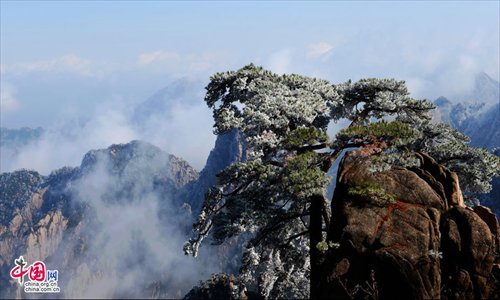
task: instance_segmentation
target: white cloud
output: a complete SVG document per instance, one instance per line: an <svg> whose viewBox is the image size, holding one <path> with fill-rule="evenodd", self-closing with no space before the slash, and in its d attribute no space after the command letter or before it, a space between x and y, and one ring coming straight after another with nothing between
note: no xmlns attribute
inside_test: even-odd
<svg viewBox="0 0 500 300"><path fill-rule="evenodd" d="M163 71L167 70L171 73L181 77L184 76L191 76L194 74L205 74L208 78L208 73L212 72L214 68L226 59L219 54L207 52L191 53L184 53L180 54L176 52L160 51L153 52L139 54L137 63L139 67L148 68L150 71L155 70L159 70Z"/></svg>
<svg viewBox="0 0 500 300"><path fill-rule="evenodd" d="M482 69L478 64L477 58L469 55L459 54L450 55L440 60L435 59L435 56L431 54L427 55L422 55L418 57L413 61L408 63L408 69L417 71L408 72L406 80L412 95L418 98L426 98L433 100L439 96L444 96L452 100L462 101L472 90L474 86L475 75L479 73ZM429 61L434 61L434 63L429 63ZM417 65L420 60L421 64Z"/></svg>
<svg viewBox="0 0 500 300"><path fill-rule="evenodd" d="M40 140L31 143L21 148L15 156L10 161L2 163L2 172L6 172L22 168L33 169L43 174L47 175L53 170L66 166L78 166L82 158L86 152L92 149L105 148L112 144L119 143L126 143L139 137L138 133L131 128L124 108L115 103L105 103L95 108L95 114L83 125L79 124L78 118L82 116L68 115L66 119L62 120L52 127L46 129Z"/></svg>
<svg viewBox="0 0 500 300"><path fill-rule="evenodd" d="M12 69L13 71L17 71L17 73L36 72L54 72L61 73L70 72L85 76L92 76L92 73L90 69L90 61L73 54L69 54L61 57L56 58L49 60L40 61L31 63L25 63L14 65Z"/></svg>
<svg viewBox="0 0 500 300"><path fill-rule="evenodd" d="M280 74L289 73L292 61L293 51L290 49L283 49L276 52L272 53L268 61L268 66L270 70L276 73Z"/></svg>
<svg viewBox="0 0 500 300"><path fill-rule="evenodd" d="M168 109L155 106L155 109L164 110L164 114L152 115L147 117L141 126L137 125L133 119L133 108L120 98L104 100L91 111L84 116L79 109L62 111L63 115L51 126L45 128L45 132L40 139L21 148L8 160L2 160L0 172L9 172L20 168L34 169L43 174L48 174L53 170L66 166L78 166L86 152L92 149L105 148L112 144L127 143L135 139L143 140L152 143L167 152L187 160L194 167L199 170L203 169L208 154L214 145L215 137L212 133L213 120L210 110L201 99L203 95L190 96L192 93L187 96L181 94L179 99L174 98L168 99L173 102ZM195 85L190 87L201 91L202 87ZM192 102L193 98L188 97L199 97L199 101Z"/></svg>
<svg viewBox="0 0 500 300"><path fill-rule="evenodd" d="M424 78L415 77L411 77L406 79L406 84L410 93L411 93L412 97L421 98L423 94L424 95L425 95L427 90L432 89L434 89L433 83L431 81Z"/></svg>
<svg viewBox="0 0 500 300"><path fill-rule="evenodd" d="M320 42L309 45L307 52L307 57L312 59L325 58L329 56L332 52L334 48L334 46L326 42Z"/></svg>
<svg viewBox="0 0 500 300"><path fill-rule="evenodd" d="M188 215L179 212L179 208L175 199L168 199L165 194L159 195L152 181L153 174L158 174L167 164L167 158L163 156L151 156L147 149L140 147L135 150L139 157L148 157L148 162L132 159L120 175L112 171L113 162L105 155L96 154L93 168L88 169L83 176L73 181L67 190L75 203L83 203L92 210L92 222L79 225L81 236L91 235L93 239L86 242L86 255L81 257L81 265L83 272L76 272L68 279L65 297L71 298L108 298L123 295L137 296L146 292L142 287L149 286L153 280L162 282L161 292L163 297L176 299L182 297L198 280L206 278L212 273L221 271L211 249L206 247L199 257L194 259L183 254L182 247L188 237L185 233L186 226L190 221ZM95 271L106 270L106 276L92 276L90 270ZM62 269L61 274L69 274L69 270ZM127 186L132 188L124 192L122 187ZM73 243L65 249L72 249ZM164 272L172 269L176 272Z"/></svg>
<svg viewBox="0 0 500 300"><path fill-rule="evenodd" d="M190 64L190 70L197 73L198 72L209 71L212 66L212 64L208 61L195 61Z"/></svg>
<svg viewBox="0 0 500 300"><path fill-rule="evenodd" d="M148 53L144 53L140 55L139 56L139 64L142 65L146 65L150 64L154 62L165 62L176 61L180 59L180 55L174 52L156 51L154 52Z"/></svg>
<svg viewBox="0 0 500 300"><path fill-rule="evenodd" d="M0 111L3 112L10 112L15 111L20 107L20 103L18 99L16 97L16 89L11 85L5 82L4 81L1 85L0 94Z"/></svg>
<svg viewBox="0 0 500 300"><path fill-rule="evenodd" d="M169 111L172 115L169 117L158 116L149 117L140 135L140 139L150 142L168 152L187 160L192 166L199 170L203 169L208 154L212 148L215 142L215 137L212 133L213 120L210 111L202 101L198 103L189 104L183 102L175 103Z"/></svg>
<svg viewBox="0 0 500 300"><path fill-rule="evenodd" d="M59 63L66 67L67 68L83 75L89 75L91 74L90 69L90 62L87 60L79 57L75 55L66 55L59 59Z"/></svg>

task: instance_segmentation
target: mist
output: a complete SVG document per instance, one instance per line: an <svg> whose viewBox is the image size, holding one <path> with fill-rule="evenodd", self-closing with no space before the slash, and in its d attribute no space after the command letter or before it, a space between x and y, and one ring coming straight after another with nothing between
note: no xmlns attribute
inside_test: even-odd
<svg viewBox="0 0 500 300"><path fill-rule="evenodd" d="M203 101L205 80L189 78L181 78L170 82L162 89L148 98L133 101L124 96L104 97L99 101L95 100L91 111L78 109L78 107L68 108L58 112L45 130L41 138L22 147L15 148L1 147L0 172L9 172L19 169L32 169L46 175L55 169L65 166L78 166L84 154L89 150L103 148L115 143L124 143L134 140L148 141L166 151L186 159L196 169L201 170L205 164L208 154L215 142L215 137L212 131L213 126L212 113ZM433 70L433 79L426 79L421 76L413 77L408 73L407 85L413 97L420 98L425 96L431 101L440 96L444 96L455 102L470 100L467 96L473 91L475 77L482 70L464 57L462 64L451 67L453 60L443 60L436 58L441 63L432 63L432 53L427 53L428 57L424 55L421 60L424 64L422 74L427 73L426 68ZM288 49L271 54L268 63L273 70L281 73L304 69L313 72L297 59L297 53ZM320 59L335 54L338 50L325 44L321 44L310 54L310 59ZM8 95L15 95L9 85Z"/></svg>
<svg viewBox="0 0 500 300"><path fill-rule="evenodd" d="M78 177L70 182L67 188L73 205L82 205L85 209L76 234L77 239L64 241L48 263L59 267L60 284L64 298L109 298L152 297L154 293L163 298L181 298L199 281L220 270L215 259L209 255L210 248L204 257L194 258L183 255L182 246L187 238L186 226L192 222L190 214L181 208L178 199L174 199L174 186L168 181L161 181L170 164L168 155L155 147L146 143L135 142L122 147L91 152L80 169ZM84 249L75 256L74 249ZM159 180L161 185L155 185Z"/></svg>
<svg viewBox="0 0 500 300"><path fill-rule="evenodd" d="M1 173L24 168L37 171L50 181L54 171L66 166L78 167L76 173L63 176L63 197L48 198L46 206L51 207L63 198L69 201L63 205L63 217L74 226L66 229L64 237L54 253L43 259L50 268L59 270L61 298L112 298L146 297L181 298L201 280L206 280L213 273L224 271L215 249L208 246L198 258L183 255L182 245L190 236L190 229L194 220L191 212L182 208L182 200L177 196L182 186L169 174L170 162L169 153L184 159L197 170L202 169L216 139L212 132L212 116L202 98L203 85L197 83L195 92L186 94L182 88L176 97L160 93L162 106L150 99L141 102L137 105L130 105L118 97L98 104L90 115L71 110L44 130L39 138L15 148L2 147ZM145 105L154 113L138 116L138 108ZM121 144L112 149L107 147L113 144Z"/></svg>
<svg viewBox="0 0 500 300"><path fill-rule="evenodd" d="M116 1L44 2L2 1L0 12L1 59L0 66L0 125L8 128L43 127L42 136L11 147L0 141L0 173L22 169L35 170L44 176L49 189L41 209L33 212L34 220L59 210L64 222L57 223L64 237L52 235L52 240L42 240L40 232L50 228L25 221L12 245L12 257L0 257L0 267L7 268L2 259L16 258L24 251L48 254L42 258L50 269L59 269L62 294L44 295L68 298L111 298L148 297L181 298L200 280L207 280L211 273L226 272L235 256L224 248L204 247L197 258L184 256L182 248L196 213L183 208L182 185L170 172L171 154L183 159L196 170L202 170L215 143L212 113L203 100L205 87L214 73L238 69L251 62L277 73L294 73L328 80L334 84L371 77L405 80L412 97L433 100L443 95L455 103L465 100L474 86L474 76L483 71L496 80L500 79L498 2L431 2L427 1L375 2L359 1L279 2L154 1L146 5L137 1ZM349 123L343 120L329 125L328 134L332 136ZM34 193L44 194L46 186L38 186L25 192L27 199ZM52 172L67 166L72 168L62 169L60 178ZM194 170L188 180L196 180ZM334 167L328 173L335 177ZM178 169L191 169L182 164ZM21 208L30 212L30 205ZM30 297L45 296L21 294Z"/></svg>
<svg viewBox="0 0 500 300"><path fill-rule="evenodd" d="M84 154L91 149L104 148L112 144L126 143L132 140L141 140L150 142L167 152L186 159L192 166L199 170L204 166L207 157L215 142L215 137L212 132L213 121L210 110L206 106L200 93L193 95L178 95L178 99L164 99L170 104L166 107L156 107L154 102L151 107L155 114L144 116L140 122L134 119L136 106L124 101L120 97L103 101L95 106L90 114L83 114L75 110L67 111L46 128L40 139L33 141L22 147L14 149L2 147L2 158L0 166L0 172L9 172L19 169L28 169L35 170L45 175L56 169L66 166L78 166ZM200 82L197 90L202 90L203 86Z"/></svg>

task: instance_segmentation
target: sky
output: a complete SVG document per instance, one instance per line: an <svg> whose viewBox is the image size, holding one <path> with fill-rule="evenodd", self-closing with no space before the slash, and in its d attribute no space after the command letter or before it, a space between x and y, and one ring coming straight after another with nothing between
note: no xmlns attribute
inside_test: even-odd
<svg viewBox="0 0 500 300"><path fill-rule="evenodd" d="M0 125L11 128L42 126L46 128L68 126L81 119L86 121L102 118L101 111L123 114L125 119L134 107L178 78L193 78L205 85L215 72L237 69L249 63L255 63L278 73L297 73L329 80L333 83L370 77L387 77L405 80L414 97L433 99L443 95L452 98L470 89L477 72L484 72L499 81L500 1L212 1L1 1L0 30L0 80L1 90ZM198 106L188 116L191 120L204 119L187 127L200 135L211 135L211 113L200 97ZM115 140L119 141L141 136L137 134L128 134ZM203 151L208 153L213 137L201 139L209 144ZM88 147L102 144L90 143Z"/></svg>

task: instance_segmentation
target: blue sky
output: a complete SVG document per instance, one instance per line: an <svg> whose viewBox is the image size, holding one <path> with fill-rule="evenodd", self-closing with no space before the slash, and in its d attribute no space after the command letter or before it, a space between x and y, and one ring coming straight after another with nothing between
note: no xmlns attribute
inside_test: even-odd
<svg viewBox="0 0 500 300"><path fill-rule="evenodd" d="M279 73L292 72L323 78L335 83L369 77L388 77L406 80L414 97L434 99L442 95L454 98L471 88L474 76L482 71L499 80L500 1L233 1L1 1L0 31L1 97L0 125L8 127L37 126L49 127L55 124L67 124L82 118L98 118L103 106L129 108L141 102L177 78L187 77L197 79L206 84L214 72L236 69L253 62ZM200 98L199 107L188 110L198 112L200 116L189 115L191 119L207 119L200 124L200 132L210 135L211 113ZM124 139L136 135L124 135Z"/></svg>
<svg viewBox="0 0 500 300"><path fill-rule="evenodd" d="M464 84L444 84L447 80L443 76L453 81L477 71L485 71L497 80L499 75L499 1L339 1L323 2L305 1L245 2L211 1L75 1L71 2L53 1L1 1L1 54L2 82L26 97L18 103L34 101L29 91L21 90L16 86L37 86L40 76L55 86L60 83L62 95L66 92L62 85L91 81L96 92L85 91L97 98L101 89L104 97L109 97L111 88L122 89L117 80L127 88L133 80L145 87L123 92L131 97L141 97L150 94L167 82L157 78L195 76L207 79L213 72L238 68L250 62L261 64L278 72L298 72L306 75L323 77L334 82L365 77L395 77L407 80L417 96L431 97L441 93L456 94ZM9 120L7 125L22 125Z"/></svg>
<svg viewBox="0 0 500 300"><path fill-rule="evenodd" d="M213 52L239 60L254 59L263 56L276 49L287 47L302 47L320 41L327 41L334 44L351 43L356 39L363 39L363 35L377 35L380 39L368 41L376 44L385 43L384 39L401 39L405 36L415 46L437 47L441 43L462 43L483 33L491 36L498 43L499 1L428 1L420 2L402 1L374 2L366 1L344 2L337 1L327 2L287 2L283 1L269 2L188 1L184 2L166 1L121 2L117 1L100 2L94 1L65 2L27 1L2 1L1 19L2 55L2 65L41 61L71 53L96 62L121 65L133 62L142 53L160 50L193 53Z"/></svg>

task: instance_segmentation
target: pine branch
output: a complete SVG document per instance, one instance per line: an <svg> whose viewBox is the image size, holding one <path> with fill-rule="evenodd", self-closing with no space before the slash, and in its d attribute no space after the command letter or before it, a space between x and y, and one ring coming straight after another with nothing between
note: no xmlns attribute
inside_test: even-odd
<svg viewBox="0 0 500 300"><path fill-rule="evenodd" d="M304 230L306 231L303 231L294 235L293 235L286 240L285 243L281 244L279 247L279 248L283 248L287 246L288 246L289 243L295 239L309 233L309 230Z"/></svg>

